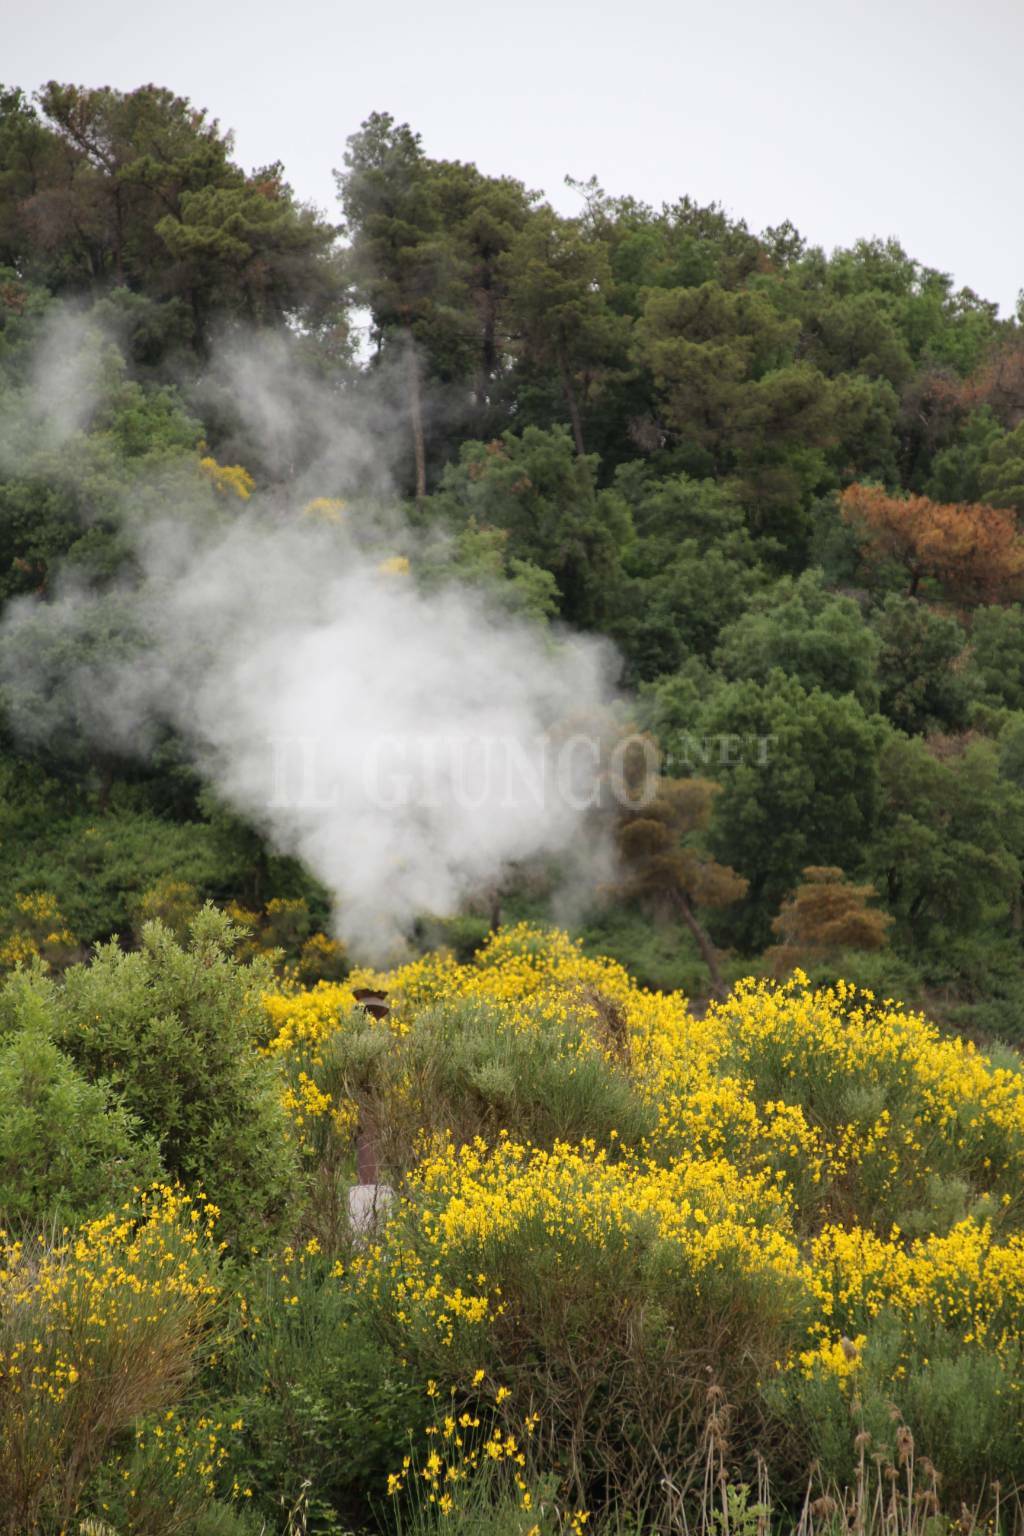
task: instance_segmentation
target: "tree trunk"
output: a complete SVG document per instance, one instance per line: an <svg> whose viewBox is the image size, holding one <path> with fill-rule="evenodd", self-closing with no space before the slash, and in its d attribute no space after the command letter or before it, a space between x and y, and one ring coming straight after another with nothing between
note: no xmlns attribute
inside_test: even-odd
<svg viewBox="0 0 1024 1536"><path fill-rule="evenodd" d="M490 383L494 376L497 361L496 330L497 307L492 274L489 268L484 273L481 284L482 336L474 392L477 411L481 413L487 408Z"/></svg>
<svg viewBox="0 0 1024 1536"><path fill-rule="evenodd" d="M115 277L116 285L120 287L126 286L123 253L124 236L123 231L123 213L120 189L115 191L114 204L114 233Z"/></svg>
<svg viewBox="0 0 1024 1536"><path fill-rule="evenodd" d="M581 415L569 371L563 358L560 365L561 379L570 419L576 451L579 456L583 456L585 452Z"/></svg>
<svg viewBox="0 0 1024 1536"><path fill-rule="evenodd" d="M682 893L677 891L674 895L675 905L683 921L693 936L711 979L713 995L722 1001L727 995L728 991L721 973L717 952L709 935L697 919L687 899Z"/></svg>
<svg viewBox="0 0 1024 1536"><path fill-rule="evenodd" d="M189 305L192 317L192 346L196 357L202 361L207 361L208 351L205 313L197 285L193 282L189 289Z"/></svg>
<svg viewBox="0 0 1024 1536"><path fill-rule="evenodd" d="M407 350L407 360L410 416L415 458L416 486L415 494L417 502L421 502L426 494L426 468L421 386L418 357L410 335Z"/></svg>

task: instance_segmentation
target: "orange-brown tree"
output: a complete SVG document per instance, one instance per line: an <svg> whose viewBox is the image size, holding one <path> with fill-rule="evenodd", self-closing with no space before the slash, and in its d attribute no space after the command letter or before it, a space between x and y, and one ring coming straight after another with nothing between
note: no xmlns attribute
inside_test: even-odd
<svg viewBox="0 0 1024 1536"><path fill-rule="evenodd" d="M1024 350L1019 331L1002 339L992 347L979 366L961 385L960 392L964 408L969 411L988 406L996 417L1005 427L1013 429L1024 420Z"/></svg>
<svg viewBox="0 0 1024 1536"><path fill-rule="evenodd" d="M916 596L923 578L936 581L951 600L966 605L1014 601L1024 594L1024 546L1013 510L972 503L941 504L921 495L893 496L882 487L853 484L841 495L841 513L857 534L865 560L872 565L891 560L901 565L908 575L908 595Z"/></svg>
<svg viewBox="0 0 1024 1536"><path fill-rule="evenodd" d="M808 866L802 871L803 879L772 923L772 929L783 941L765 952L776 974L783 974L802 961L830 958L844 950L874 951L885 946L892 917L868 904L877 894L871 884L858 885L849 881L841 868L829 866Z"/></svg>

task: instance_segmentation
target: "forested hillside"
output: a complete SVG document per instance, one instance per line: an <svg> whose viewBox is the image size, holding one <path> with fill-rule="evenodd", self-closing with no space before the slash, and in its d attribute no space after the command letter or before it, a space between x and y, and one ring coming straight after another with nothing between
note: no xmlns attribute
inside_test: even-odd
<svg viewBox="0 0 1024 1536"><path fill-rule="evenodd" d="M948 1023L1015 1039L1021 1028L1021 860L1024 855L1024 541L1024 342L1017 320L915 260L890 238L827 253L788 224L757 233L718 207L680 201L657 209L581 181L575 217L558 215L539 193L468 163L433 160L413 130L379 114L335 147L339 207L321 213L300 204L279 164L244 173L216 120L162 87L123 93L51 83L34 96L8 88L0 105L0 594L46 604L62 580L115 592L132 574L125 496L204 520L245 518L250 494L271 496L299 517L311 498L301 446L306 403L360 429L363 448L317 488L321 517L339 500L401 499L414 531L446 535L442 563L519 613L611 637L640 723L661 746L667 779L701 781L665 824L732 880L628 879L581 916L585 934L657 984L708 990L707 968L670 895L681 896L711 936L726 977L801 964L823 975L844 972L927 1002ZM54 696L69 687L67 655L47 658L48 691L28 690L8 634L0 876L6 961L39 949L58 966L114 933L129 942L145 915L234 900L299 962L303 945L329 922L325 893L206 790L171 732L142 757L83 736ZM291 435L253 431L221 364L234 339L255 337L287 363ZM479 942L490 910L486 901L443 932L424 918L420 941ZM525 877L501 892L505 912L543 916L544 881ZM345 963L323 938L306 957L304 975ZM114 619L91 647L127 644ZM431 580L430 560L413 558L413 580Z"/></svg>

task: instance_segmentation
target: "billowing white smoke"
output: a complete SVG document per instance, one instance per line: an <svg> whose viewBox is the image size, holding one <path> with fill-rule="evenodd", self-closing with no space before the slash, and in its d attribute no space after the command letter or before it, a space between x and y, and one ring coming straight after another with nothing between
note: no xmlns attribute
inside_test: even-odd
<svg viewBox="0 0 1024 1536"><path fill-rule="evenodd" d="M409 573L381 566L382 543L344 517L339 526L248 506L216 531L198 529L194 518L169 515L135 533L140 575L117 599L118 620L139 638L120 661L86 644L111 606L110 598L67 588L50 602L22 599L9 606L0 635L0 671L17 684L21 723L67 724L117 751L145 754L160 723L171 726L186 741L198 768L229 804L264 831L278 851L297 855L336 897L336 929L359 956L386 956L419 913L452 914L472 894L499 884L510 865L549 855L571 864L592 853L582 829L596 771L592 733L607 709L615 664L607 647L594 640L555 634L516 619L476 591L450 584L424 594Z"/></svg>

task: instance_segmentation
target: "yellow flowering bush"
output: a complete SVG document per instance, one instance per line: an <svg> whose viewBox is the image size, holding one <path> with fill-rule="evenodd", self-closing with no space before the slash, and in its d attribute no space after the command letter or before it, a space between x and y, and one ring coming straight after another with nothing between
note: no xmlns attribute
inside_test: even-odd
<svg viewBox="0 0 1024 1536"><path fill-rule="evenodd" d="M1015 1233L1002 1242L994 1237L991 1222L980 1222L972 1217L957 1224L949 1233L905 1243L897 1231L886 1240L859 1229L827 1228L811 1243L809 1268L823 1318L839 1318L845 1327L866 1326L887 1309L954 1332L962 1343L1017 1360L1024 1344L1024 1234Z"/></svg>
<svg viewBox="0 0 1024 1536"><path fill-rule="evenodd" d="M359 1525L370 1489L402 1526L537 1533L587 1529L586 1510L646 1507L652 1521L677 1519L679 1490L706 1460L714 1422L715 1480L753 1481L757 1455L769 1456L776 1488L796 1499L811 1458L840 1486L855 1474L868 1435L880 1487L908 1434L942 1470L951 1507L1017 1475L1024 1441L1024 1078L913 1014L850 988L746 981L698 1018L683 997L637 987L617 963L587 955L568 936L522 923L496 933L469 961L438 951L384 973L364 969L304 988L294 967L276 975L263 954L239 963L239 931L215 913L200 913L187 951L157 927L134 956L110 948L57 983L30 974L0 993L8 1032L35 998L79 1071L113 1079L179 1176L216 1192L233 1247L234 1327L217 1361L203 1345L219 1300L218 1259L207 1202L165 1186L53 1242L6 1240L0 1278L0 1500L9 1532L86 1517L117 1530L168 1536L214 1514L224 1531L288 1508L312 1530ZM372 1236L349 1232L347 1213L359 1134L373 1142L378 1171L397 1191ZM313 922L303 902L281 899L251 917L255 952L272 936L301 954ZM20 1047L20 1120L49 1032ZM352 996L361 986L387 992L387 1016L369 1017ZM201 1354L207 1365L202 1403L181 1402ZM445 1387L421 1401L423 1382L463 1382L443 1412Z"/></svg>
<svg viewBox="0 0 1024 1536"><path fill-rule="evenodd" d="M244 960L263 958L274 962L283 989L290 993L323 982L339 981L350 969L344 945L320 931L312 931L314 921L304 898L272 898L260 912L248 909L233 901L226 905L226 913L240 931L236 947L237 956Z"/></svg>
<svg viewBox="0 0 1024 1536"><path fill-rule="evenodd" d="M680 1162L669 1168L633 1160L611 1162L604 1150L586 1142L575 1148L558 1142L551 1152L522 1146L503 1137L492 1151L480 1141L425 1157L410 1180L410 1198L421 1197L420 1222L438 1260L454 1251L482 1250L535 1224L556 1241L563 1256L575 1246L590 1242L623 1257L644 1227L657 1239L679 1248L680 1261L693 1275L705 1275L728 1259L749 1272L769 1272L794 1279L798 1273L797 1251L789 1233L788 1203L778 1184L759 1176L742 1176L726 1161Z"/></svg>
<svg viewBox="0 0 1024 1536"><path fill-rule="evenodd" d="M166 1185L140 1192L133 1205L62 1234L58 1240L4 1238L0 1252L0 1506L0 1530L21 1534L47 1518L62 1526L75 1513L84 1484L116 1436L140 1417L176 1401L195 1370L198 1349L209 1331L218 1303L218 1248L212 1236L217 1209Z"/></svg>
<svg viewBox="0 0 1024 1536"><path fill-rule="evenodd" d="M582 1502L599 1475L620 1491L641 1488L652 1467L695 1455L708 1383L721 1384L733 1407L733 1443L749 1455L768 1434L782 1475L801 1476L811 1444L840 1478L851 1464L854 1412L871 1419L879 1448L892 1443L893 1392L958 1490L977 1477L1007 1477L1024 1424L1020 1404L1024 1278L1024 1078L914 1014L841 984L816 991L799 972L787 984L747 981L697 1018L682 997L638 988L616 962L588 956L567 935L521 924L499 932L466 964L438 951L389 972L354 971L347 982L267 995L268 1055L307 1075L292 1091L321 1117L348 1106L347 1132L365 1117L403 1194L382 1240L354 1257L347 1280L411 1370L451 1380L481 1362L511 1390L510 1415L544 1405L547 1465L558 1465ZM353 987L386 990L391 1013L377 1022L353 1007Z"/></svg>
<svg viewBox="0 0 1024 1536"><path fill-rule="evenodd" d="M806 1334L811 1296L791 1226L787 1197L775 1177L742 1174L724 1160L680 1162L669 1168L630 1156L616 1158L590 1143L541 1149L499 1138L497 1146L450 1144L425 1157L408 1181L406 1211L383 1242L353 1262L354 1283L368 1292L396 1346L420 1371L459 1375L475 1361L509 1384L509 1413L524 1415L540 1401L553 1460L567 1444L575 1447L571 1481L574 1496L584 1501L594 1480L604 1476L627 1500L640 1494L659 1455L696 1444L710 1379L722 1379L734 1402L753 1404L758 1376ZM594 1417L588 1405L600 1400L603 1412Z"/></svg>
<svg viewBox="0 0 1024 1536"><path fill-rule="evenodd" d="M319 981L339 980L349 970L345 946L322 932L315 932L303 943L296 966L296 971L299 981L305 985L312 985Z"/></svg>
<svg viewBox="0 0 1024 1536"><path fill-rule="evenodd" d="M409 574L410 564L408 557L400 555L392 555L382 560L377 567L378 573L387 576L404 576Z"/></svg>
<svg viewBox="0 0 1024 1536"><path fill-rule="evenodd" d="M190 883L167 877L145 890L139 898L134 913L134 926L137 937L141 937L142 928L147 921L160 920L180 941L185 939L190 924L201 906L197 888Z"/></svg>
<svg viewBox="0 0 1024 1536"><path fill-rule="evenodd" d="M708 1048L712 1061L735 1074L764 1114L777 1114L780 1101L820 1133L809 1145L822 1188L820 1201L809 1200L806 1226L814 1226L822 1208L847 1220L869 1221L882 1231L893 1221L927 1230L965 1214L970 1199L989 1195L997 1203L1000 1221L1019 1221L1024 1193L1024 1076L993 1066L970 1041L945 1037L922 1017L844 985L813 991L799 972L784 986L742 983L726 1002L710 1010ZM957 1181L953 1200L944 1202L941 1181Z"/></svg>

